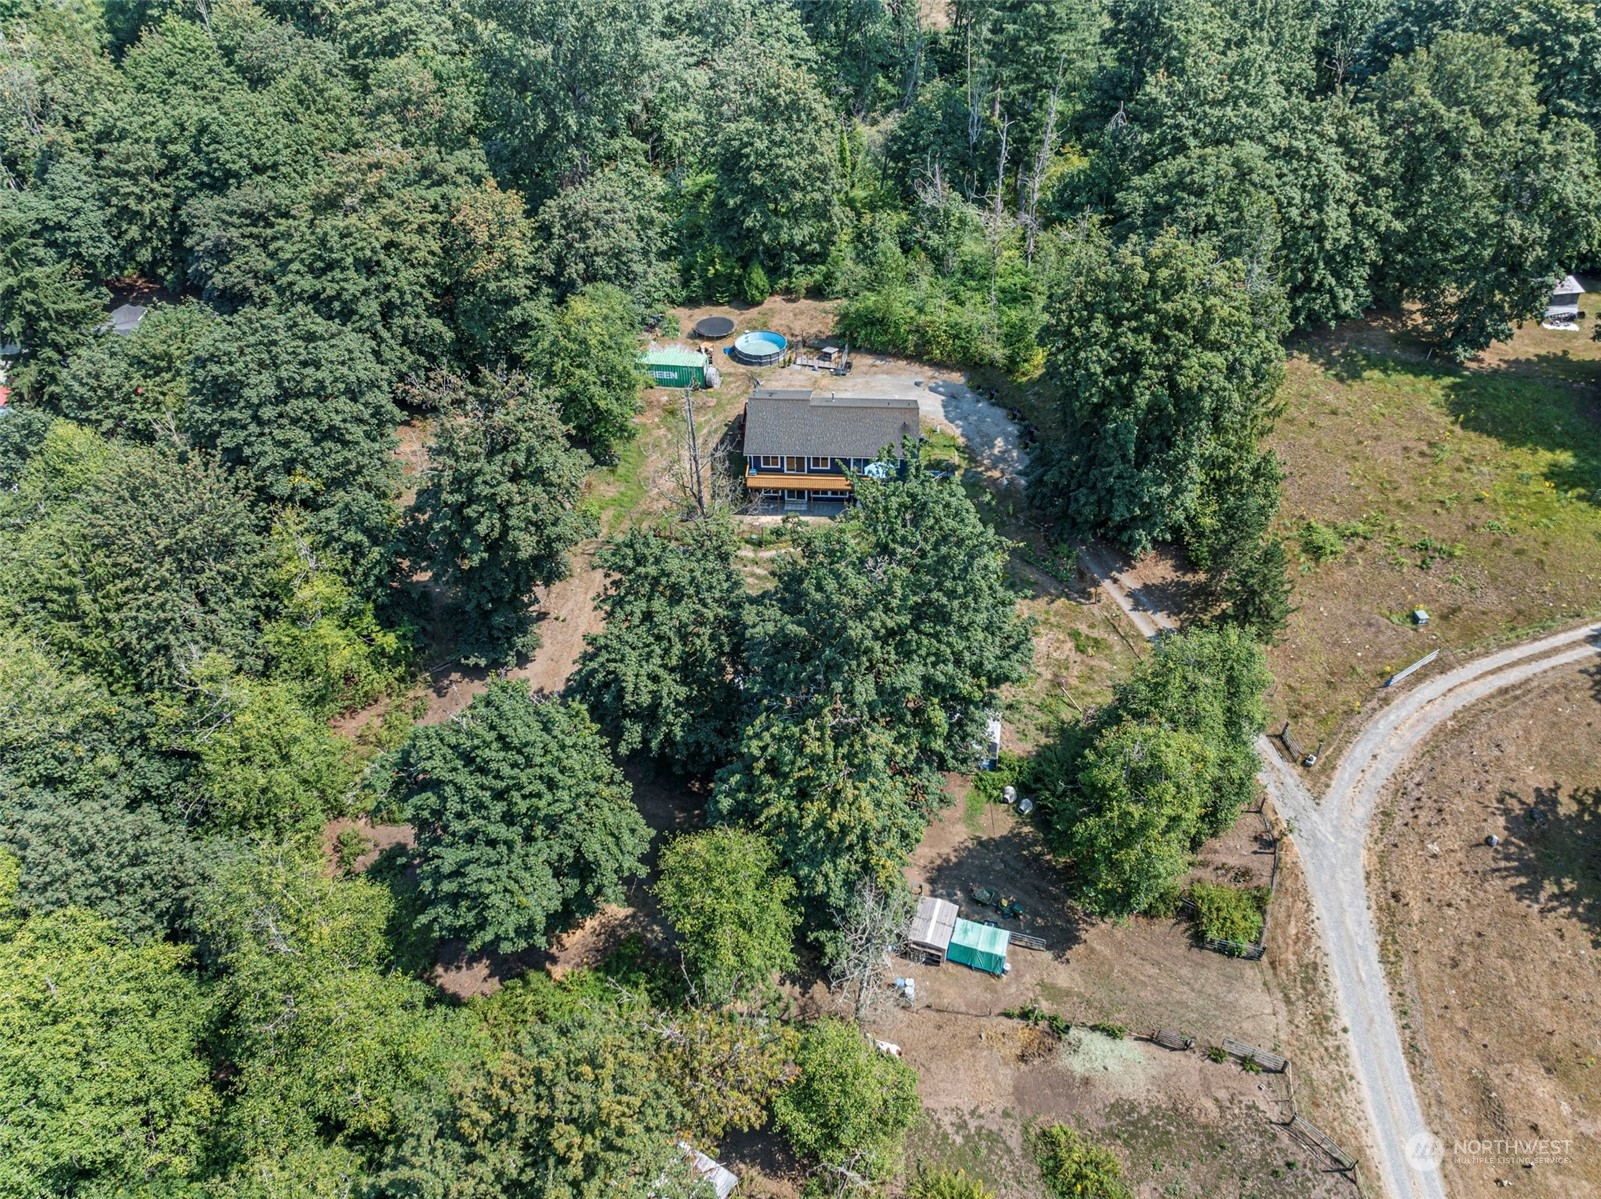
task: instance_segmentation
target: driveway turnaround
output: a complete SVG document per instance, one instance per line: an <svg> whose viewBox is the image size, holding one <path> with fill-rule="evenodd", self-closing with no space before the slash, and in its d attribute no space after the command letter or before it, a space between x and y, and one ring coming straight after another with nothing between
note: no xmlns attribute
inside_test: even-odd
<svg viewBox="0 0 1601 1199"><path fill-rule="evenodd" d="M1366 836L1380 796L1392 776L1438 725L1496 691L1597 655L1601 626L1583 626L1491 654L1444 674L1424 680L1375 714L1341 759L1325 795L1318 802L1266 738L1262 739L1263 780L1280 813L1291 825L1331 967L1339 1019L1351 1032L1351 1054L1368 1111L1385 1192L1396 1199L1444 1199L1446 1194L1438 1168L1443 1147L1426 1126L1410 1076L1380 956L1378 935L1366 888Z"/></svg>

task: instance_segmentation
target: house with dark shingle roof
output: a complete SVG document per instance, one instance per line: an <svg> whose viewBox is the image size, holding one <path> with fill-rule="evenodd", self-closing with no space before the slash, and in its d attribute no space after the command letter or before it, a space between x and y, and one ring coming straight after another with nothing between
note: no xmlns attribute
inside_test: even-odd
<svg viewBox="0 0 1601 1199"><path fill-rule="evenodd" d="M885 449L902 458L904 438L919 436L919 408L916 399L872 396L850 396L829 392L759 388L753 391L746 405L743 451L746 459L746 484L753 497L781 504L785 512L834 512L852 497L852 472L863 472Z"/></svg>

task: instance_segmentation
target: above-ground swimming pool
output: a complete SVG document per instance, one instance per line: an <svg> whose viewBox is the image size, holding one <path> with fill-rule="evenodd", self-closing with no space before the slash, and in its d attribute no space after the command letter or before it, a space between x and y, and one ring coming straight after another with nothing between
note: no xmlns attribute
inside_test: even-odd
<svg viewBox="0 0 1601 1199"><path fill-rule="evenodd" d="M773 365L780 361L787 347L787 339L772 331L751 331L743 334L736 339L732 348L732 356L742 364L758 366Z"/></svg>

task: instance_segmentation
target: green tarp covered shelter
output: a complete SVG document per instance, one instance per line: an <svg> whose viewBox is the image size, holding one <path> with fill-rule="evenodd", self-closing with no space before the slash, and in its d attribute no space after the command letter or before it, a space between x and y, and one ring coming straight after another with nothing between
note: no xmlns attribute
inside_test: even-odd
<svg viewBox="0 0 1601 1199"><path fill-rule="evenodd" d="M1004 973L1010 937L1009 931L992 925L980 924L957 918L947 952L947 960L964 964L976 969L999 975Z"/></svg>
<svg viewBox="0 0 1601 1199"><path fill-rule="evenodd" d="M659 386L678 387L704 387L707 382L705 375L708 359L705 354L681 347L668 347L651 350L640 356L639 363L644 370Z"/></svg>

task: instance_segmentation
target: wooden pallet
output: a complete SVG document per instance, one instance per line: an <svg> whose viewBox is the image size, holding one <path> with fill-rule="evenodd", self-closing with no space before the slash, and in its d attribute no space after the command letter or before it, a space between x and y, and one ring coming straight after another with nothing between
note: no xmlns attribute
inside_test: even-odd
<svg viewBox="0 0 1601 1199"><path fill-rule="evenodd" d="M1289 1061L1281 1056L1226 1037L1223 1043L1224 1050L1230 1055L1242 1061L1253 1060L1266 1072L1281 1073L1288 1069Z"/></svg>
<svg viewBox="0 0 1601 1199"><path fill-rule="evenodd" d="M1157 1030L1150 1038L1153 1042L1171 1050L1182 1051L1187 1051L1193 1048L1195 1044L1195 1039L1171 1030Z"/></svg>
<svg viewBox="0 0 1601 1199"><path fill-rule="evenodd" d="M1039 937L1018 932L1010 932L1009 943L1028 949L1043 951L1047 948L1045 941Z"/></svg>

